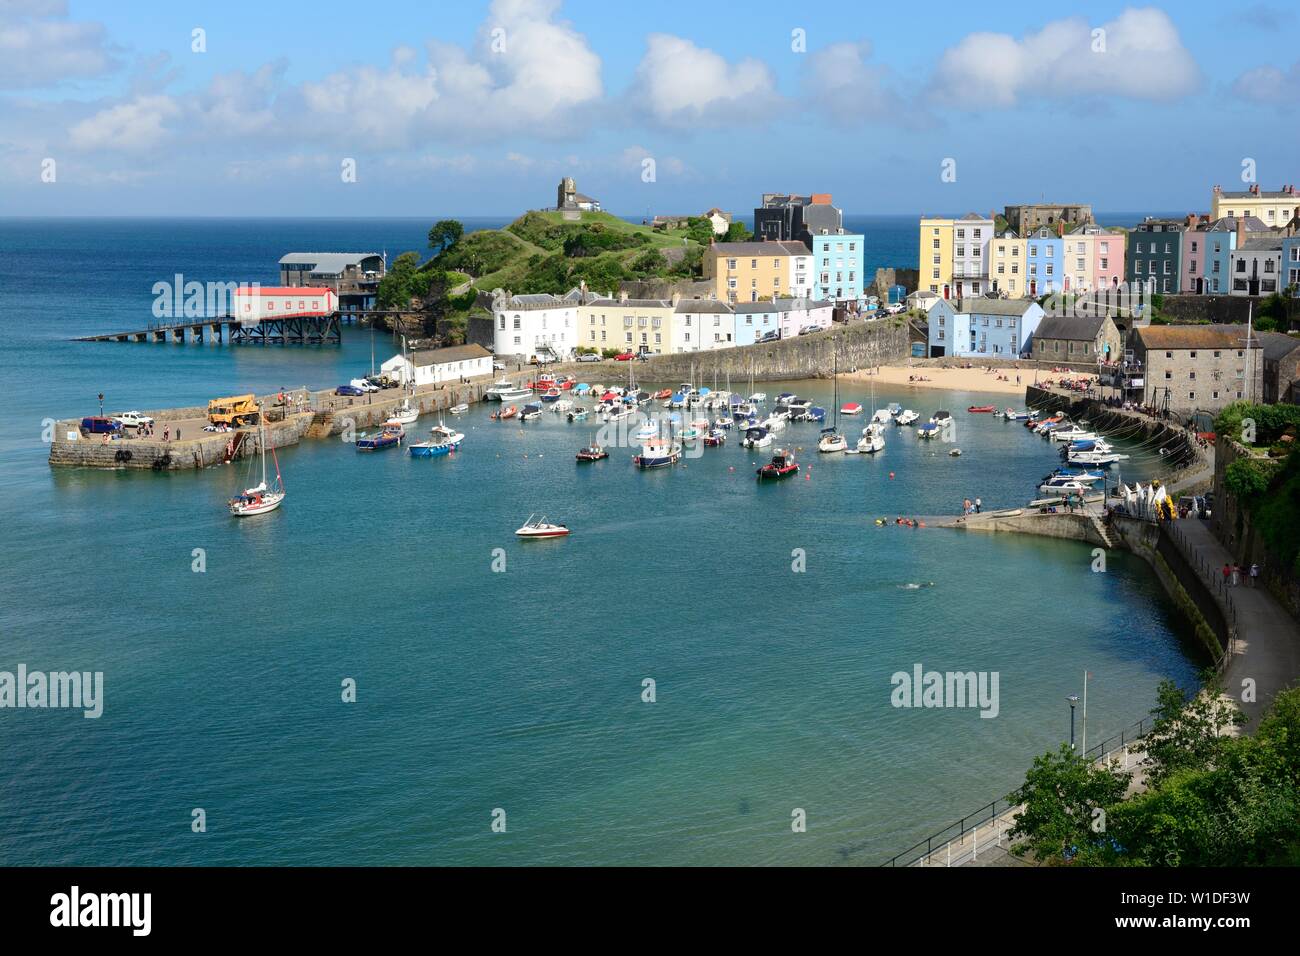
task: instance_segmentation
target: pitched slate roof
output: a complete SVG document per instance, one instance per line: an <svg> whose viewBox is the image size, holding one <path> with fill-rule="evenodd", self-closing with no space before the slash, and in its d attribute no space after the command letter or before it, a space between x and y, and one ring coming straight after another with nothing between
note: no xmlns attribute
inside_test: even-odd
<svg viewBox="0 0 1300 956"><path fill-rule="evenodd" d="M1243 325L1151 325L1134 328L1133 333L1149 349L1245 348L1247 328ZM1260 338L1256 334L1252 339L1252 347L1260 347Z"/></svg>
<svg viewBox="0 0 1300 956"><path fill-rule="evenodd" d="M307 253L292 253L284 255L279 261L279 265L309 265L313 272L330 275L342 274L348 266L357 265L366 258L382 258L379 254L370 252L364 253L346 253L311 252Z"/></svg>
<svg viewBox="0 0 1300 956"><path fill-rule="evenodd" d="M413 361L416 366L425 367L431 365L489 357L491 353L478 343L437 349L417 350L412 353Z"/></svg>
<svg viewBox="0 0 1300 956"><path fill-rule="evenodd" d="M801 241L750 241L748 242L724 242L711 244L710 249L720 256L774 256L778 255L795 256L812 256L811 250Z"/></svg>
<svg viewBox="0 0 1300 956"><path fill-rule="evenodd" d="M1278 361L1297 349L1300 349L1300 337L1288 335L1283 333L1265 332L1257 333L1262 345L1265 361Z"/></svg>
<svg viewBox="0 0 1300 956"><path fill-rule="evenodd" d="M1031 299L1010 299L975 297L962 299L952 304L951 300L939 300L949 302L957 314L982 314L993 315L1022 316L1028 309L1037 304Z"/></svg>
<svg viewBox="0 0 1300 956"><path fill-rule="evenodd" d="M1096 339L1106 320L1106 316L1074 316L1048 315L1041 320L1033 336L1037 339L1092 342Z"/></svg>

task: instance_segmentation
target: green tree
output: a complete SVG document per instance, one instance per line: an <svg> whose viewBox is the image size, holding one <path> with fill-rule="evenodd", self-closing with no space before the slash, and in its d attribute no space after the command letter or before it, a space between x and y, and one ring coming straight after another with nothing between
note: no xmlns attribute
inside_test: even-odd
<svg viewBox="0 0 1300 956"><path fill-rule="evenodd" d="M430 230L428 236L429 249L434 250L435 255L439 254L452 246L462 238L464 232L463 225L460 221L452 219L439 220Z"/></svg>
<svg viewBox="0 0 1300 956"><path fill-rule="evenodd" d="M1024 805L1009 836L1018 841L1011 851L1020 856L1031 854L1040 862L1061 861L1104 842L1106 835L1096 830L1096 809L1110 813L1110 808L1122 800L1130 779L1128 774L1110 767L1099 767L1079 755L1064 743L1060 749L1035 758L1022 786L1007 799Z"/></svg>
<svg viewBox="0 0 1300 956"><path fill-rule="evenodd" d="M729 242L750 241L753 239L753 234L747 229L743 223L733 221L729 226L723 240Z"/></svg>
<svg viewBox="0 0 1300 956"><path fill-rule="evenodd" d="M413 285L419 269L420 257L419 252L409 251L398 256L378 285L376 296L377 305L383 310L404 310L409 308L413 294Z"/></svg>
<svg viewBox="0 0 1300 956"><path fill-rule="evenodd" d="M687 238L703 246L707 246L714 240L715 236L711 221L704 217L690 217L687 222Z"/></svg>
<svg viewBox="0 0 1300 956"><path fill-rule="evenodd" d="M1200 691L1185 691L1170 679L1163 679L1157 688L1157 706L1151 711L1154 721L1152 729L1138 746L1147 752L1143 762L1149 786L1158 787L1165 779L1182 770L1202 770L1212 767L1227 738L1222 734L1226 729L1244 722L1244 717L1234 703L1223 697L1223 685L1214 671L1206 671Z"/></svg>

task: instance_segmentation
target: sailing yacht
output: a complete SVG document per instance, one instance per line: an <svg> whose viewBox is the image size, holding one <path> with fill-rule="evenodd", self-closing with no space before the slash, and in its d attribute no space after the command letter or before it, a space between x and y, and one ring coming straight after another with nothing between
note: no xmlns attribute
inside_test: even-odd
<svg viewBox="0 0 1300 956"><path fill-rule="evenodd" d="M261 463L261 481L257 486L245 489L242 494L229 500L228 507L231 514L238 517L250 516L262 514L275 510L282 504L286 494L278 465L278 459L272 449L272 456L275 463L275 479L272 485L267 485L265 427L262 413L259 406L259 448Z"/></svg>
<svg viewBox="0 0 1300 956"><path fill-rule="evenodd" d="M840 405L838 395L838 384L837 353L833 363L833 403L835 422L831 427L823 429L818 444L818 451L822 453L834 453L847 451L848 446L847 440L843 435L838 433L838 420L840 412Z"/></svg>

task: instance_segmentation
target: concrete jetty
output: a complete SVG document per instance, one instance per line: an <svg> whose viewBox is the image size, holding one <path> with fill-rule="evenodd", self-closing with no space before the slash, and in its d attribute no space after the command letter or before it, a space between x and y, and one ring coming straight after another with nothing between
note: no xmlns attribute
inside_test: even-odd
<svg viewBox="0 0 1300 956"><path fill-rule="evenodd" d="M206 405L145 411L155 421L152 435L142 438L126 428L118 439L80 432L80 418L56 421L49 454L50 466L166 470L199 469L256 454L259 430L252 426L225 432L203 431L208 422ZM398 388L360 396L337 396L332 389L315 391L304 388L257 397L266 417L266 441L268 449L291 446L306 438L329 438L350 429L359 432L382 425L405 400L425 414L481 401L493 378L484 375L467 382L420 387L413 393ZM504 376L514 381L526 381L533 373L526 371Z"/></svg>

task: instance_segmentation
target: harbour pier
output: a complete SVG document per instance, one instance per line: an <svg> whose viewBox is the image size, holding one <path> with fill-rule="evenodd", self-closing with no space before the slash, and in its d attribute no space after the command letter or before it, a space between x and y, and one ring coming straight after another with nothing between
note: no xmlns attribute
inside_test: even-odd
<svg viewBox="0 0 1300 956"><path fill-rule="evenodd" d="M152 410L144 412L155 420L151 436L110 438L82 433L79 418L56 421L48 459L51 466L115 469L188 470L220 464L256 454L258 429L254 426L223 432L204 431L208 422L206 405ZM482 376L467 382L422 386L411 392L399 388L361 396L338 396L332 389L315 391L303 388L257 397L266 417L267 449L291 446L305 438L322 439L381 426L405 400L425 414L481 401L494 377ZM506 376L517 382L530 378L530 371Z"/></svg>

